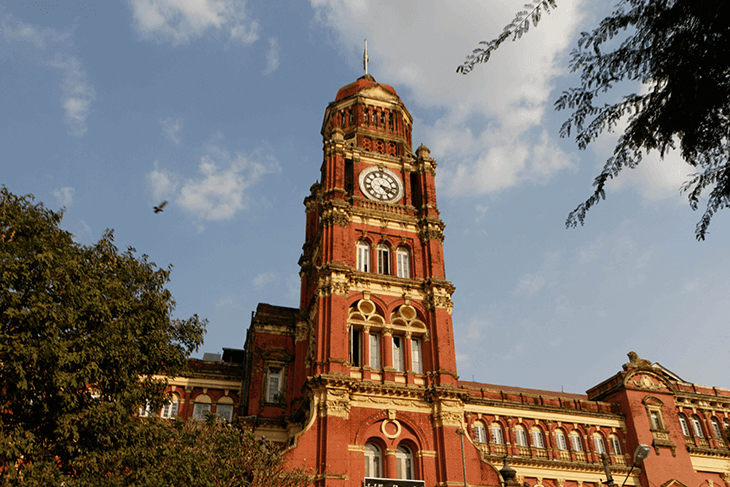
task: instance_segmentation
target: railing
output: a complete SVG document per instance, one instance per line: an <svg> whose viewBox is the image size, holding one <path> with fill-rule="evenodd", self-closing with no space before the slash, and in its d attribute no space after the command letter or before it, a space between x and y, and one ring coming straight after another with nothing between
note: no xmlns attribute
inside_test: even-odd
<svg viewBox="0 0 730 487"><path fill-rule="evenodd" d="M518 446L519 454L521 456L530 456L530 448L525 446Z"/></svg>
<svg viewBox="0 0 730 487"><path fill-rule="evenodd" d="M623 455L616 454L612 454L611 457L614 461L614 464L619 465L626 465L625 459L623 456Z"/></svg>
<svg viewBox="0 0 730 487"><path fill-rule="evenodd" d="M574 452L574 453L576 457L576 461L585 462L587 461L586 453L584 452Z"/></svg>
<svg viewBox="0 0 730 487"><path fill-rule="evenodd" d="M494 454L499 455L505 455L506 453L506 446L503 444L493 444L492 446L493 452Z"/></svg>
<svg viewBox="0 0 730 487"><path fill-rule="evenodd" d="M696 444L699 447L709 448L709 443L707 439L705 438L701 438L697 437L695 438Z"/></svg>
<svg viewBox="0 0 730 487"><path fill-rule="evenodd" d="M547 459L548 455L546 450L542 448L533 448L532 447L533 457Z"/></svg>
<svg viewBox="0 0 730 487"><path fill-rule="evenodd" d="M559 460L570 461L571 461L571 456L569 451L567 450L557 450L557 456Z"/></svg>

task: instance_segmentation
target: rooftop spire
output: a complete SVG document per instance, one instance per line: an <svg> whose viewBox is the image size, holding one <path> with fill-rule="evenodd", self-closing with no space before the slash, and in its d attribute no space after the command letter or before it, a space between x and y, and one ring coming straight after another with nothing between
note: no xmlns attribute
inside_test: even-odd
<svg viewBox="0 0 730 487"><path fill-rule="evenodd" d="M365 47L363 57L363 69L364 69L366 76L368 73L368 67L369 57L367 49L367 39L365 39L364 44L365 42Z"/></svg>

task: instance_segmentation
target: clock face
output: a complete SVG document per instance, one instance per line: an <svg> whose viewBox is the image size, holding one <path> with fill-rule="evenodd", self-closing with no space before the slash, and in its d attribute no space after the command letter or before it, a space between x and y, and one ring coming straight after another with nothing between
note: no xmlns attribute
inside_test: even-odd
<svg viewBox="0 0 730 487"><path fill-rule="evenodd" d="M362 171L359 178L360 182L360 187L364 194L371 200L392 203L400 200L403 195L403 186L399 177L394 173L387 169L380 169L376 167L372 167Z"/></svg>

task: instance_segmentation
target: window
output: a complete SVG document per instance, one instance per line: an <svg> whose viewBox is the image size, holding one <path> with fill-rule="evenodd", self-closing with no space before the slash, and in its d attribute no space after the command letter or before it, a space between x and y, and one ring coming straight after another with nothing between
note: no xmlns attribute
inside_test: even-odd
<svg viewBox="0 0 730 487"><path fill-rule="evenodd" d="M199 403L195 402L193 410L193 419L200 421L205 420L206 414L210 412L211 408L211 403Z"/></svg>
<svg viewBox="0 0 730 487"><path fill-rule="evenodd" d="M413 480L413 456L410 450L404 446L399 446L396 455L396 467L397 473L396 477L399 479Z"/></svg>
<svg viewBox="0 0 730 487"><path fill-rule="evenodd" d="M268 371L266 401L270 403L279 403L283 401L282 392L282 376L283 370L279 367L270 367Z"/></svg>
<svg viewBox="0 0 730 487"><path fill-rule="evenodd" d="M161 418L172 419L177 417L180 401L179 397L175 394L171 394L170 398L170 402L164 405L161 411Z"/></svg>
<svg viewBox="0 0 730 487"><path fill-rule="evenodd" d="M410 264L409 253L407 249L400 247L396 249L396 254L397 276L403 278L410 278Z"/></svg>
<svg viewBox="0 0 730 487"><path fill-rule="evenodd" d="M393 346L393 367L398 371L404 371L404 353L403 338L398 336L392 336Z"/></svg>
<svg viewBox="0 0 730 487"><path fill-rule="evenodd" d="M609 442L611 446L612 453L616 455L621 455L622 453L619 438L613 435L609 437Z"/></svg>
<svg viewBox="0 0 730 487"><path fill-rule="evenodd" d="M473 426L474 430L474 437L476 442L483 443L487 443L486 434L486 429L483 423L479 421L476 421Z"/></svg>
<svg viewBox="0 0 730 487"><path fill-rule="evenodd" d="M687 437L691 436L688 425L686 419L683 415L679 415L679 420L680 424L683 434Z"/></svg>
<svg viewBox="0 0 730 487"><path fill-rule="evenodd" d="M650 416L651 428L655 430L660 430L662 429L660 420L658 412L654 411L650 411Z"/></svg>
<svg viewBox="0 0 730 487"><path fill-rule="evenodd" d="M369 364L371 368L377 369L381 369L381 343L380 334L370 332L369 337Z"/></svg>
<svg viewBox="0 0 730 487"><path fill-rule="evenodd" d="M357 270L363 272L370 272L370 247L367 243L363 242L358 242L356 246L357 250Z"/></svg>
<svg viewBox="0 0 730 487"><path fill-rule="evenodd" d="M229 423L231 423L233 419L233 404L218 404L216 407L216 414L223 420Z"/></svg>
<svg viewBox="0 0 730 487"><path fill-rule="evenodd" d="M606 449L605 444L602 437L595 435L597 436L593 436L593 439L596 453L603 454L603 453L607 453Z"/></svg>
<svg viewBox="0 0 730 487"><path fill-rule="evenodd" d="M716 417L715 419L714 416L711 420L712 427L715 438L719 439L723 439L719 422Z"/></svg>
<svg viewBox="0 0 730 487"><path fill-rule="evenodd" d="M570 435L571 444L573 451L578 452L582 452L583 450L583 445L580 436L581 435L577 432L572 432Z"/></svg>
<svg viewBox="0 0 730 487"><path fill-rule="evenodd" d="M388 247L384 245L379 245L377 248L377 254L378 274L390 275L390 252Z"/></svg>
<svg viewBox="0 0 730 487"><path fill-rule="evenodd" d="M381 469L382 461L382 454L379 447L371 443L367 443L365 446L365 477L373 477L378 478L382 477Z"/></svg>
<svg viewBox="0 0 730 487"><path fill-rule="evenodd" d="M500 425L494 422L491 426L490 430L492 442L495 444L504 444L504 438L502 429Z"/></svg>
<svg viewBox="0 0 730 487"><path fill-rule="evenodd" d="M534 447L539 448L543 448L545 447L542 433L539 429L535 428L531 430L532 442Z"/></svg>
<svg viewBox="0 0 730 487"><path fill-rule="evenodd" d="M354 366L360 367L359 366L363 365L362 360L362 330L351 327L350 330L350 363Z"/></svg>
<svg viewBox="0 0 730 487"><path fill-rule="evenodd" d="M555 439L556 447L560 450L566 450L568 449L565 434L560 430L556 430L555 433Z"/></svg>
<svg viewBox="0 0 730 487"><path fill-rule="evenodd" d="M527 435L527 434L524 428L520 426L518 426L515 431L516 435L516 441L517 445L525 447L528 446Z"/></svg>
<svg viewBox="0 0 730 487"><path fill-rule="evenodd" d="M698 416L694 415L693 415L691 419L694 435L700 438L703 438L704 436L700 421Z"/></svg>
<svg viewBox="0 0 730 487"><path fill-rule="evenodd" d="M142 417L151 417L154 415L151 410L150 404L146 403L145 407L140 407L139 410L139 416Z"/></svg>
<svg viewBox="0 0 730 487"><path fill-rule="evenodd" d="M421 341L417 338L411 339L412 370L417 373L422 374L423 372L422 360L421 345Z"/></svg>

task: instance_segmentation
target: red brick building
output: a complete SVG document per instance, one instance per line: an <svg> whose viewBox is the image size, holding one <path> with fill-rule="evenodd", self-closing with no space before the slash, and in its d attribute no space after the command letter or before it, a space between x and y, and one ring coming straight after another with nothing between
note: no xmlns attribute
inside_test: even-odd
<svg viewBox="0 0 730 487"><path fill-rule="evenodd" d="M173 379L179 416L211 411L238 421L268 439L286 445L291 462L316 472L318 486L362 487L365 478L418 480L422 486L498 486L503 459L507 456L521 483L547 487L599 487L606 478L601 455L605 454L616 483L644 487L730 487L730 452L726 438L730 427L730 390L698 386L684 381L661 366L632 355L621 371L582 395L507 387L458 380L451 318L453 285L444 279L443 224L439 216L435 187L436 163L424 145L412 150L412 118L393 88L366 75L339 90L325 112L322 130L324 153L320 179L306 199L306 234L301 259L301 299L299 309L260 304L252 319L243 350L224 350L222 359L195 362L200 372L192 379ZM632 454L640 443L653 448L639 468L632 469Z"/></svg>

